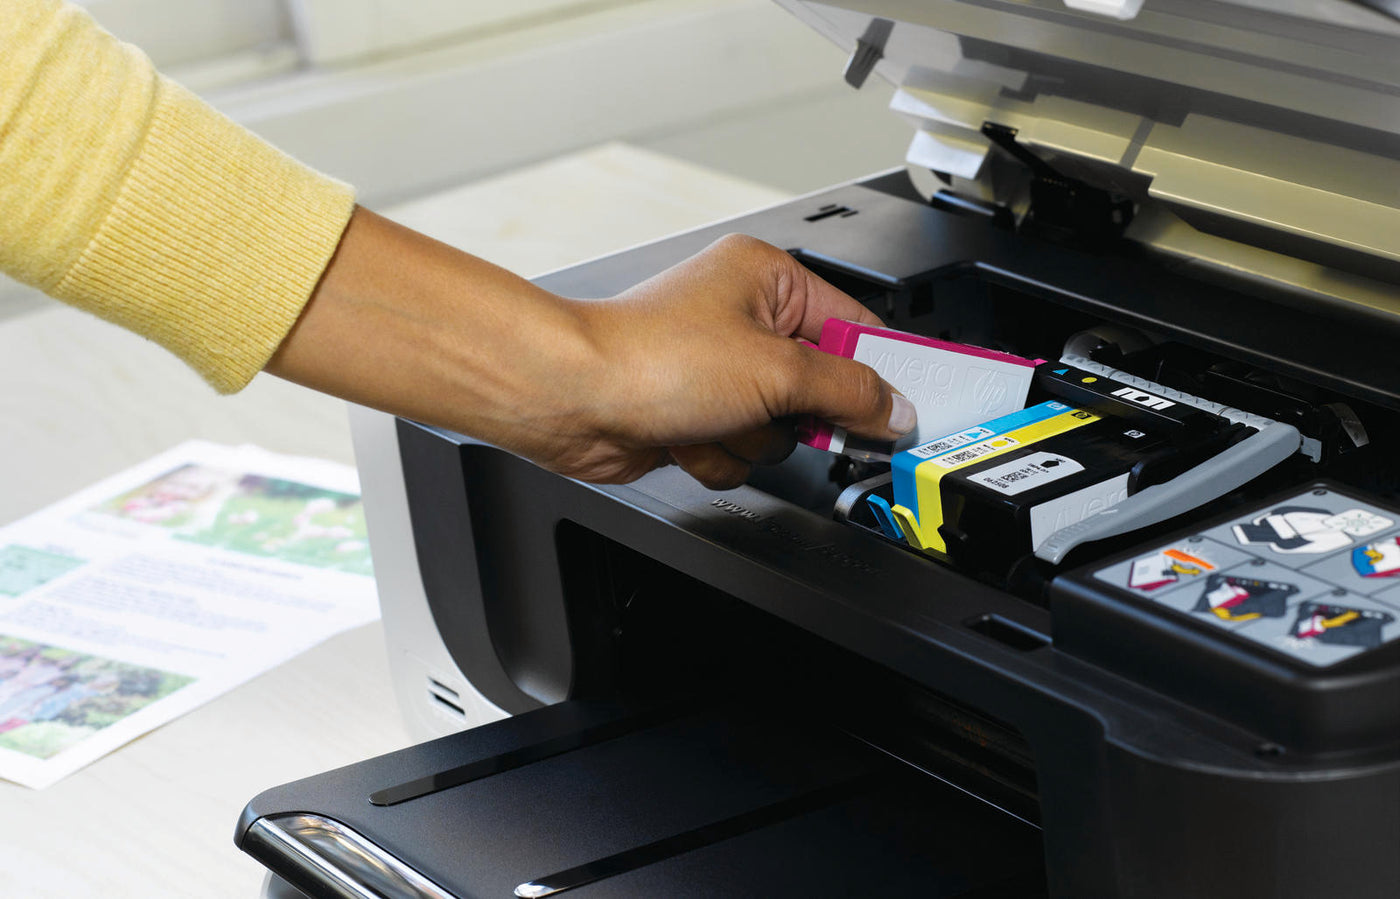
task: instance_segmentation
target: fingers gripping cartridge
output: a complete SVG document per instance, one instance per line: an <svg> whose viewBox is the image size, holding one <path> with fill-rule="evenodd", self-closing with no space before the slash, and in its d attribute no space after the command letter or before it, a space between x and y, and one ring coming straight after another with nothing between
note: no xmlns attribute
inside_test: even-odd
<svg viewBox="0 0 1400 899"><path fill-rule="evenodd" d="M1001 352L838 319L828 319L822 327L819 350L867 364L915 405L919 419L914 433L901 440L899 446L913 446L954 428L966 427L988 418L1022 409L1038 362ZM803 443L832 452L843 452L858 458L888 458L891 447L849 437L844 430L815 419L803 423L798 434Z"/></svg>
<svg viewBox="0 0 1400 899"><path fill-rule="evenodd" d="M1004 572L1030 553L1055 563L1078 544L1119 534L1183 513L1240 485L1298 450L1296 429L1252 416L1238 421L1206 403L1137 379L1128 380L1064 363L1045 363L1036 372L1036 387L1056 398L895 454L891 461L893 502L876 513L881 522L890 517L903 539L915 548L985 572Z"/></svg>

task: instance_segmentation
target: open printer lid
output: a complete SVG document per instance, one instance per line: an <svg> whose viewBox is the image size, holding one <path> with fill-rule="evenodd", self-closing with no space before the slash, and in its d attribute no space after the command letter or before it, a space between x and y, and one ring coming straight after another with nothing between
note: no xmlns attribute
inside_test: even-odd
<svg viewBox="0 0 1400 899"><path fill-rule="evenodd" d="M907 156L911 169L939 172L955 191L1024 212L1028 164L1133 200L1138 210L1126 236L1210 273L1266 281L1271 289L1391 317L1400 311L1400 70L1400 4L1384 0L847 0L837 3L777 1L852 54L846 79L858 86L872 71L896 85L892 108L916 128Z"/></svg>

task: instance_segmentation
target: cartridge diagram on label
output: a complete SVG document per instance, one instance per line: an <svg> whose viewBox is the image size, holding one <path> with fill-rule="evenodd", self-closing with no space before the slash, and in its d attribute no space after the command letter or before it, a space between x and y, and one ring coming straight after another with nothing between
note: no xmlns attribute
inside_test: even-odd
<svg viewBox="0 0 1400 899"><path fill-rule="evenodd" d="M1217 565L1209 560L1204 552L1197 550L1194 554L1185 548L1170 547L1157 553L1134 561L1130 570L1128 587L1147 592L1188 579L1201 577L1216 569Z"/></svg>
<svg viewBox="0 0 1400 899"><path fill-rule="evenodd" d="M1201 536L1193 536L1160 547L1097 572L1097 577L1120 588L1125 588L1136 594L1158 598L1164 594L1191 593L1190 598L1181 600L1176 606L1188 612L1195 602L1196 592L1189 587L1202 585L1211 574L1218 574L1255 558L1241 550Z"/></svg>
<svg viewBox="0 0 1400 899"><path fill-rule="evenodd" d="M1384 641L1383 629L1397 620L1394 614L1378 610L1309 600L1299 606L1297 617L1289 632L1289 637L1295 641L1315 641L1321 644L1366 648L1375 648Z"/></svg>
<svg viewBox="0 0 1400 899"><path fill-rule="evenodd" d="M1331 594L1305 599L1292 608L1286 619L1262 619L1244 628L1241 635L1312 665L1321 667L1337 663L1400 638L1400 609L1372 598L1338 590Z"/></svg>
<svg viewBox="0 0 1400 899"><path fill-rule="evenodd" d="M1284 654L1312 666L1324 667L1400 639L1400 515L1338 492L1320 487L1275 502L1096 570L1093 577L1143 601L1231 633L1234 637Z"/></svg>
<svg viewBox="0 0 1400 899"><path fill-rule="evenodd" d="M1388 578L1400 575L1400 536L1393 536L1355 548L1351 554L1351 562L1356 573L1365 578Z"/></svg>
<svg viewBox="0 0 1400 899"><path fill-rule="evenodd" d="M1325 508L1299 505L1282 505L1247 522L1234 525L1232 531L1236 540L1243 545L1264 545L1276 553L1318 555L1333 552L1352 545L1356 539L1376 533L1393 525L1393 520L1365 509L1355 508L1336 514Z"/></svg>
<svg viewBox="0 0 1400 899"><path fill-rule="evenodd" d="M1221 620L1235 622L1247 621L1263 617L1280 618L1286 616L1288 600L1300 590L1296 585L1281 582L1260 580L1239 576L1214 574L1209 577L1193 611L1212 614Z"/></svg>

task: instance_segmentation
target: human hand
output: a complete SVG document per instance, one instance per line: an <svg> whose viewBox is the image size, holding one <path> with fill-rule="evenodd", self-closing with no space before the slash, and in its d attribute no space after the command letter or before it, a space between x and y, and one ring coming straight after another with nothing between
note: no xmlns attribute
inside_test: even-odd
<svg viewBox="0 0 1400 899"><path fill-rule="evenodd" d="M591 482L627 481L672 460L706 486L721 489L742 484L754 464L773 464L787 457L795 445L795 416L811 413L865 437L892 440L914 428L914 407L864 364L821 352L795 338L816 342L826 319L839 318L880 326L880 320L860 304L810 272L787 253L754 238L730 234L701 253L609 301L583 304L582 315L599 355L598 384L589 386L595 399L576 426L575 433L545 465Z"/></svg>
<svg viewBox="0 0 1400 899"><path fill-rule="evenodd" d="M266 370L345 399L477 437L567 476L595 482L628 482L672 460L712 489L738 486L754 464L780 462L794 446L793 417L812 413L865 438L892 439L914 428L914 409L867 366L819 351L796 338L815 341L825 320L833 317L880 324L863 306L810 273L785 252L752 238L733 236L611 300L584 301L560 298L515 275L361 209L357 210L315 295Z"/></svg>

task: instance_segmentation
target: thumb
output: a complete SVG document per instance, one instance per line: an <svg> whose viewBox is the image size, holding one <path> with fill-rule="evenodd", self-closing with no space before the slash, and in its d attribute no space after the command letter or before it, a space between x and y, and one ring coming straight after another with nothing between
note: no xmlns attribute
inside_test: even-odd
<svg viewBox="0 0 1400 899"><path fill-rule="evenodd" d="M792 387L789 414L802 413L814 415L861 437L891 441L911 432L918 422L913 403L896 391L869 366L843 357L804 348L803 360L796 383Z"/></svg>

